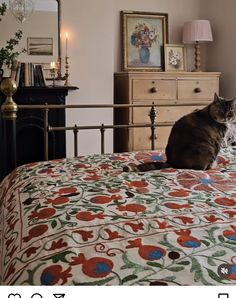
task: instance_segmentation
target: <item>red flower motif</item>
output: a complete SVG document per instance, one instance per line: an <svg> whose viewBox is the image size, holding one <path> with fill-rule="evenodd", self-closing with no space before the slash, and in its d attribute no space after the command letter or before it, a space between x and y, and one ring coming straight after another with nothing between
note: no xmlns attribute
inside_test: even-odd
<svg viewBox="0 0 236 298"><path fill-rule="evenodd" d="M168 208L173 209L180 209L187 208L191 208L191 205L189 204L182 204L170 202L168 203L163 204Z"/></svg>
<svg viewBox="0 0 236 298"><path fill-rule="evenodd" d="M31 255L36 253L39 247L32 247L28 248L24 253L24 255L25 253L28 259Z"/></svg>
<svg viewBox="0 0 236 298"><path fill-rule="evenodd" d="M235 182L234 180L225 178L220 172L216 171L190 171L187 173L183 172L177 175L177 179L180 185L181 185L185 188L190 189L204 191L209 191L207 192L215 191L216 189L220 191L229 191L234 189L235 187Z"/></svg>
<svg viewBox="0 0 236 298"><path fill-rule="evenodd" d="M144 224L142 223L134 224L136 223L125 223L125 225L127 225L131 227L131 228L134 232L138 232L140 230L144 230Z"/></svg>
<svg viewBox="0 0 236 298"><path fill-rule="evenodd" d="M58 197L54 199L47 199L47 202L52 204L53 205L61 205L65 204L70 201L70 199L66 197Z"/></svg>
<svg viewBox="0 0 236 298"><path fill-rule="evenodd" d="M69 265L77 265L82 264L82 270L84 274L90 277L97 278L101 278L105 277L110 274L114 266L112 261L106 258L94 257L87 260L82 252L76 257L72 257L73 262L72 260Z"/></svg>
<svg viewBox="0 0 236 298"><path fill-rule="evenodd" d="M61 238L57 241L53 241L50 248L49 249L49 250L53 250L58 249L63 247L67 247L68 245L65 241L64 243L62 238Z"/></svg>
<svg viewBox="0 0 236 298"><path fill-rule="evenodd" d="M77 163L79 164L74 164L73 166L74 168L85 169L89 168L90 166L86 164L82 163Z"/></svg>
<svg viewBox="0 0 236 298"><path fill-rule="evenodd" d="M72 277L71 271L71 267L70 267L64 271L62 271L63 269L61 265L52 265L43 270L43 271L40 278L42 286L43 285L52 285L59 284L63 285L63 284L67 283L67 279L70 277Z"/></svg>
<svg viewBox="0 0 236 298"><path fill-rule="evenodd" d="M109 203L114 200L118 200L122 199L122 196L118 195L107 196L103 195L100 195L96 196L90 199L91 202L97 204L105 204Z"/></svg>
<svg viewBox="0 0 236 298"><path fill-rule="evenodd" d="M139 204L138 204L132 203L134 204L120 205L116 208L120 211L126 211L133 212L137 214L137 213L141 213L145 212L146 208L146 206Z"/></svg>
<svg viewBox="0 0 236 298"><path fill-rule="evenodd" d="M115 193L120 192L120 189L108 189L106 190L110 193Z"/></svg>
<svg viewBox="0 0 236 298"><path fill-rule="evenodd" d="M97 181L101 179L101 176L97 175L99 174L93 173L95 174L88 175L88 176L84 178L84 180L89 181Z"/></svg>
<svg viewBox="0 0 236 298"><path fill-rule="evenodd" d="M49 168L50 169L43 169L38 171L39 174L52 174L54 172L53 169Z"/></svg>
<svg viewBox="0 0 236 298"><path fill-rule="evenodd" d="M27 242L31 240L33 238L38 237L44 234L48 229L48 225L44 224L40 224L42 225L37 225L29 230L29 235L23 238L23 242Z"/></svg>
<svg viewBox="0 0 236 298"><path fill-rule="evenodd" d="M11 250L7 253L7 257L8 256L11 258L18 247L14 245Z"/></svg>
<svg viewBox="0 0 236 298"><path fill-rule="evenodd" d="M99 165L100 168L104 170L110 169L111 167L111 165L107 163L103 163Z"/></svg>
<svg viewBox="0 0 236 298"><path fill-rule="evenodd" d="M29 214L28 218L31 220L32 219L46 219L52 217L54 214L55 216L56 210L53 208L44 208L38 211L32 211L30 216Z"/></svg>
<svg viewBox="0 0 236 298"><path fill-rule="evenodd" d="M174 218L180 219L184 224L189 224L187 223L192 224L193 222L193 218L185 216L175 216Z"/></svg>
<svg viewBox="0 0 236 298"><path fill-rule="evenodd" d="M108 235L108 240L111 240L119 238L123 238L125 237L121 235L116 231L112 231L109 229L104 229L104 230Z"/></svg>
<svg viewBox="0 0 236 298"><path fill-rule="evenodd" d="M207 219L206 220L212 223L217 222L215 221L222 220L220 221L224 220L220 218L215 216L216 215L211 215L209 216L203 216Z"/></svg>
<svg viewBox="0 0 236 298"><path fill-rule="evenodd" d="M236 241L236 226L231 225L232 230L225 230L223 233L224 236L230 240L235 241Z"/></svg>
<svg viewBox="0 0 236 298"><path fill-rule="evenodd" d="M101 213L95 213L93 214L92 212L88 211L81 211L83 212L79 212L76 216L77 219L83 221L91 221L95 219L103 219L108 215L104 215L104 214L100 212Z"/></svg>
<svg viewBox="0 0 236 298"><path fill-rule="evenodd" d="M190 191L189 190L179 189L174 191L173 191L169 193L170 196L177 197L185 197L189 196Z"/></svg>
<svg viewBox="0 0 236 298"><path fill-rule="evenodd" d="M231 218L235 216L236 214L236 210L227 210L222 212L225 213L229 215L229 218Z"/></svg>
<svg viewBox="0 0 236 298"><path fill-rule="evenodd" d="M88 241L89 238L93 238L93 231L78 230L74 231L73 232L73 233L77 233L81 235L82 236L82 240L84 241Z"/></svg>
<svg viewBox="0 0 236 298"><path fill-rule="evenodd" d="M141 187L143 188L137 188L137 192L142 193L148 193L149 191L149 189L147 188Z"/></svg>
<svg viewBox="0 0 236 298"><path fill-rule="evenodd" d="M188 248L196 248L200 246L201 246L201 241L198 239L192 236L191 235L191 230L182 230L178 231L175 231L176 234L181 236L177 238L177 242L182 246Z"/></svg>
<svg viewBox="0 0 236 298"><path fill-rule="evenodd" d="M220 197L216 199L215 198L215 203L220 204L218 205L228 206L232 207L230 206L234 206L236 205L236 201L233 199L232 199L225 197Z"/></svg>
<svg viewBox="0 0 236 298"><path fill-rule="evenodd" d="M4 277L4 281L6 281L9 276L15 273L16 269L15 266L16 262L12 263L11 263L7 271L5 276Z"/></svg>
<svg viewBox="0 0 236 298"><path fill-rule="evenodd" d="M164 229L168 228L173 227L173 226L166 222L165 221L161 222L157 220L154 221L157 222L159 226L160 229Z"/></svg>
<svg viewBox="0 0 236 298"><path fill-rule="evenodd" d="M59 189L58 193L61 194L68 194L77 192L77 188L73 187L64 187L60 189Z"/></svg>
<svg viewBox="0 0 236 298"><path fill-rule="evenodd" d="M148 245L143 245L140 238L137 239L128 241L129 245L126 246L126 248L138 248L138 252L141 257L146 260L153 260L151 261L157 260L161 258L166 255L166 250L160 247Z"/></svg>
<svg viewBox="0 0 236 298"><path fill-rule="evenodd" d="M134 187L135 188L141 188L146 187L148 186L148 182L142 180L140 181L126 182L124 183L130 187L130 188Z"/></svg>

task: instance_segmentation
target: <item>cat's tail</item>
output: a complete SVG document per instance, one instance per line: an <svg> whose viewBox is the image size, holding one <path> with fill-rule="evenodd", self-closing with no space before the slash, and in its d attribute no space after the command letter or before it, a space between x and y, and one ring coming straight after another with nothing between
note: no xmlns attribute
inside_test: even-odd
<svg viewBox="0 0 236 298"><path fill-rule="evenodd" d="M157 170L163 169L171 167L167 162L160 162L156 161L158 162L153 162L143 163L138 165L126 166L123 167L123 171L126 172L144 172L148 171Z"/></svg>

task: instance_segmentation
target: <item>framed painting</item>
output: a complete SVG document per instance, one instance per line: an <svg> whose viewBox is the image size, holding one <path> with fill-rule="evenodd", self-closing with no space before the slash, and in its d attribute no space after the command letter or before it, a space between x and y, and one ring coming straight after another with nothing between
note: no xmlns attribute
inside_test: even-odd
<svg viewBox="0 0 236 298"><path fill-rule="evenodd" d="M186 71L186 50L184 46L185 45L177 44L166 44L165 47L165 70L168 71Z"/></svg>
<svg viewBox="0 0 236 298"><path fill-rule="evenodd" d="M27 51L28 55L36 55L49 56L53 55L53 38L49 38L33 37L28 37L27 42Z"/></svg>
<svg viewBox="0 0 236 298"><path fill-rule="evenodd" d="M121 11L122 37L122 70L125 71L164 71L164 47L168 40L168 13L159 13L127 11Z"/></svg>

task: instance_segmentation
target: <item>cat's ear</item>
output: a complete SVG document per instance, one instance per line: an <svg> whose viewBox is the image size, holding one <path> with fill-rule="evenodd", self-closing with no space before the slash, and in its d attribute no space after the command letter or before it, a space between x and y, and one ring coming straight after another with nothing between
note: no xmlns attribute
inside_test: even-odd
<svg viewBox="0 0 236 298"><path fill-rule="evenodd" d="M214 93L214 102L218 102L220 99L220 97L216 94L218 93Z"/></svg>

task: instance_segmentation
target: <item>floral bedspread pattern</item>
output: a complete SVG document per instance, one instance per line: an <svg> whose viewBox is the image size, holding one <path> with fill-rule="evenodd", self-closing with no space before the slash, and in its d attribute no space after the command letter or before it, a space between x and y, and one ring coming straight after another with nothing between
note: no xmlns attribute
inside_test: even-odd
<svg viewBox="0 0 236 298"><path fill-rule="evenodd" d="M222 149L218 160L220 165L216 170L202 171L168 169L143 173L127 173L122 171L123 166L154 160L164 160L164 154L156 152L136 152L119 154L93 155L76 158L29 164L18 168L4 180L0 186L0 284L31 285L194 285L236 284L236 278L236 148ZM230 269L225 279L218 273L221 264Z"/></svg>

